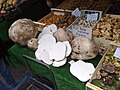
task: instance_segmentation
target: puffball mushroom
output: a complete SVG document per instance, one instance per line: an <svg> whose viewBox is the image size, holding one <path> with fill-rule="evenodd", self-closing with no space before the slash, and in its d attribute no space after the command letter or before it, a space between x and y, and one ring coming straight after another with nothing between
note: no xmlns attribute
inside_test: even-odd
<svg viewBox="0 0 120 90"><path fill-rule="evenodd" d="M27 45L29 49L30 47L30 49L35 51L38 47L38 39L34 38L30 38L32 39L28 40Z"/></svg>
<svg viewBox="0 0 120 90"><path fill-rule="evenodd" d="M32 21L33 20L27 19L20 19L16 21L11 25L11 26L8 31L9 32L9 36L12 41L21 45L24 46L27 44L28 40L30 40L32 38L36 37L38 31L37 28Z"/></svg>
<svg viewBox="0 0 120 90"><path fill-rule="evenodd" d="M79 36L77 37L75 37L71 43L72 47L72 53L71 58L73 59L77 59L86 60L91 59L95 57L96 57L96 56L98 53L98 48L96 44L91 40L85 37Z"/></svg>
<svg viewBox="0 0 120 90"><path fill-rule="evenodd" d="M58 40L60 42L67 41L71 42L73 38L73 36L71 32L64 29L63 28L59 28L58 30L53 33L53 35L56 39L58 43Z"/></svg>

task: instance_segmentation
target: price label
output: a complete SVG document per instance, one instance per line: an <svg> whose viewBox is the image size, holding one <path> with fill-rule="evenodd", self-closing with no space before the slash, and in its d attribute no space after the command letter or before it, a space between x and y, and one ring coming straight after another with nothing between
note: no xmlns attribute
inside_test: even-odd
<svg viewBox="0 0 120 90"><path fill-rule="evenodd" d="M72 13L72 15L77 16L75 17L80 17L81 12L80 11L77 7Z"/></svg>
<svg viewBox="0 0 120 90"><path fill-rule="evenodd" d="M87 14L87 20L90 21L97 21L98 17L98 13L93 13L95 14Z"/></svg>
<svg viewBox="0 0 120 90"><path fill-rule="evenodd" d="M115 57L120 59L120 48L117 48L114 54L114 58Z"/></svg>
<svg viewBox="0 0 120 90"><path fill-rule="evenodd" d="M92 28L82 27L84 26L76 26L78 25L72 27L72 32L75 37L78 36L83 36L87 38L92 39Z"/></svg>

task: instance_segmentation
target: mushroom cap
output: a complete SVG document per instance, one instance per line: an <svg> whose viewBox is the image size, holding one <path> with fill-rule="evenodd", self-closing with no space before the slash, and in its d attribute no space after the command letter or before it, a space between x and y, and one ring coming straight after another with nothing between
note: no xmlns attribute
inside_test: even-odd
<svg viewBox="0 0 120 90"><path fill-rule="evenodd" d="M10 27L8 31L10 39L16 43L21 44L19 45L25 46L27 43L29 39L36 37L38 31L37 28L32 21L33 20L27 19L18 19L20 20L15 21Z"/></svg>

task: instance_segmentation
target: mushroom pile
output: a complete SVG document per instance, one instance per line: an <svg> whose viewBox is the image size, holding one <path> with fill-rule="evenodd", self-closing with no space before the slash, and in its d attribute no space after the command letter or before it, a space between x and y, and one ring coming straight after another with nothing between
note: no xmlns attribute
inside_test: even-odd
<svg viewBox="0 0 120 90"><path fill-rule="evenodd" d="M11 25L11 28L10 26L8 33L9 31L9 35L10 39L16 43L17 43L23 46L26 46L29 39L30 40L32 38L36 37L37 33L38 33L38 29L37 28L34 24L32 20L28 19L20 19L16 21Z"/></svg>
<svg viewBox="0 0 120 90"><path fill-rule="evenodd" d="M67 62L67 58L70 54L72 50L69 41L70 38L68 37L69 35L64 36L65 34L61 35L65 37L62 37L58 35L62 33L57 34L58 31L59 33L59 28L58 30L55 24L51 24L51 25L44 27L42 32L38 35L38 49L35 51L35 55L38 60L41 60L45 63L49 65L53 65L54 67L58 67L62 66ZM58 38L60 37L61 39Z"/></svg>
<svg viewBox="0 0 120 90"><path fill-rule="evenodd" d="M96 25L93 29L93 35L94 37L98 37L99 38L100 37L106 40L108 40L115 41L120 40L120 18L117 18L116 16L116 18L111 15L106 15L102 18L101 19Z"/></svg>

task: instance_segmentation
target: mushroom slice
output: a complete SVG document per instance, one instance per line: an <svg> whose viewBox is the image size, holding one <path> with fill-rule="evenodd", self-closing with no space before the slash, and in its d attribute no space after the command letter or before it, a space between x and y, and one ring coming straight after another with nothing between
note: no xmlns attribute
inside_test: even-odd
<svg viewBox="0 0 120 90"><path fill-rule="evenodd" d="M63 44L65 44L67 48L66 49L66 57L68 57L72 51L71 45L70 45L69 41L64 41Z"/></svg>
<svg viewBox="0 0 120 90"><path fill-rule="evenodd" d="M47 26L50 30L53 34L56 30L57 32L57 26L54 24L50 24L52 25Z"/></svg>
<svg viewBox="0 0 120 90"><path fill-rule="evenodd" d="M61 42L57 42L57 43L53 45L49 52L49 56L51 60L54 59L56 61L60 61L64 59L66 54L66 48L65 44L64 44Z"/></svg>
<svg viewBox="0 0 120 90"><path fill-rule="evenodd" d="M87 63L81 60L78 61L74 63L70 66L70 70L71 74L78 78L80 81L85 82L89 80L91 78L93 73L94 73L95 69L92 63Z"/></svg>
<svg viewBox="0 0 120 90"><path fill-rule="evenodd" d="M50 60L48 51L44 50L43 51L39 51L41 52L39 53L41 58L43 62L49 65L50 65L54 62L51 60Z"/></svg>
<svg viewBox="0 0 120 90"><path fill-rule="evenodd" d="M39 50L37 49L35 52L35 56L37 60L41 60L41 58Z"/></svg>
<svg viewBox="0 0 120 90"><path fill-rule="evenodd" d="M52 46L56 43L56 39L52 36L54 35L47 34L43 35L43 36L38 42L39 46L38 44L38 48L43 48L48 51L50 50Z"/></svg>
<svg viewBox="0 0 120 90"><path fill-rule="evenodd" d="M52 65L55 67L59 67L62 66L67 62L67 58L63 59L65 60L59 61L54 61Z"/></svg>
<svg viewBox="0 0 120 90"><path fill-rule="evenodd" d="M42 31L38 36L38 40L41 39L42 36L46 34L52 34L52 33L48 27L44 27Z"/></svg>

